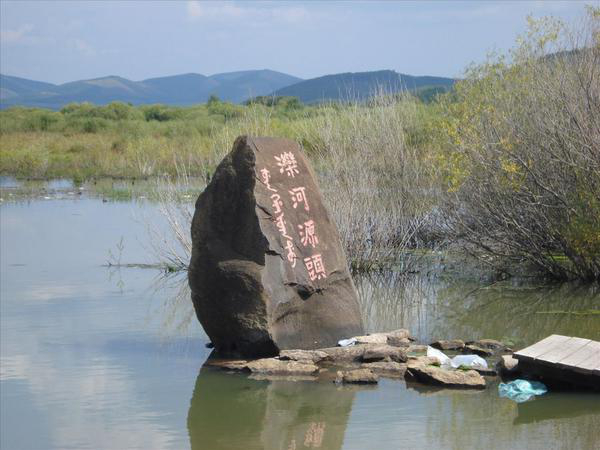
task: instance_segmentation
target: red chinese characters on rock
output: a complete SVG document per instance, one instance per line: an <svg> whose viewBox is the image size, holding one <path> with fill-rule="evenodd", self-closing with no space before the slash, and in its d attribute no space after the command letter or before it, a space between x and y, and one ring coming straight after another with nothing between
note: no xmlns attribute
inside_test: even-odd
<svg viewBox="0 0 600 450"><path fill-rule="evenodd" d="M278 157L276 156L274 157L277 163L280 168L280 173L286 173L288 177L294 178L295 174L299 174L296 158L292 152L284 152Z"/></svg>
<svg viewBox="0 0 600 450"><path fill-rule="evenodd" d="M298 225L299 233L301 238L301 242L305 247L310 245L314 248L318 243L318 238L315 232L315 224L313 220L309 220L302 225Z"/></svg>
<svg viewBox="0 0 600 450"><path fill-rule="evenodd" d="M327 276L323 262L321 254L316 254L308 257L304 259L305 266L308 272L310 280L313 281L319 279L326 278Z"/></svg>
<svg viewBox="0 0 600 450"><path fill-rule="evenodd" d="M293 204L292 205L295 210L299 203L304 203L304 209L308 212L310 209L306 198L305 191L305 187L298 187L292 189L288 191L291 196Z"/></svg>
<svg viewBox="0 0 600 450"><path fill-rule="evenodd" d="M285 219L285 214L283 209L284 203L277 189L271 186L271 173L268 168L261 168L260 173L261 181L269 191L273 192L270 197L274 214L273 221L280 234L285 240L285 258L294 269L298 258L293 238L288 234L288 224ZM319 280L328 277L321 252L303 258L304 265L311 281ZM280 173L292 178L300 173L295 155L291 152L285 152L277 156L273 156ZM314 220L310 219L301 224L297 225L300 241L303 247L316 248L320 242L316 233ZM307 212L311 211L309 205L304 186L298 186L288 190L291 197L292 206L295 210L300 206Z"/></svg>

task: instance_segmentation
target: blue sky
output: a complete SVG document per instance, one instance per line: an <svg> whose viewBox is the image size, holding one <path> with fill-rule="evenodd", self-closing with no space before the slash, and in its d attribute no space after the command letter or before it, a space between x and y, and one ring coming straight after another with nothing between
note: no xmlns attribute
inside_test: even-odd
<svg viewBox="0 0 600 450"><path fill-rule="evenodd" d="M134 80L183 73L194 72L208 75L228 71L269 68L305 78L341 72L389 69L415 75L460 76L467 63L483 61L488 51L508 49L524 30L526 16L554 15L570 22L582 17L585 3L598 5L598 1L426 2L266 2L136 1L58 2L1 0L0 5L0 73L57 83L116 74Z"/></svg>

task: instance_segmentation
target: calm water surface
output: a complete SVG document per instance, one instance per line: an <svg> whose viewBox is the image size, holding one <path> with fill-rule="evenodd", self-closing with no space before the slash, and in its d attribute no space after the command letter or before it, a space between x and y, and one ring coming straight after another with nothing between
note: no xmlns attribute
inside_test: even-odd
<svg viewBox="0 0 600 450"><path fill-rule="evenodd" d="M147 269L119 269L105 267L109 249L124 262L152 262L144 243L148 240L144 222L163 223L155 205L144 201L103 202L101 196L69 194L70 184L54 186L65 191L12 202L7 193L12 188L5 183L0 206L0 340L1 449L263 449L511 448L598 448L600 433L600 395L555 392L520 405L498 397L495 383L482 392L438 390L399 381L382 380L376 388L339 387L326 383L255 380L202 367L210 352L204 346L209 341L193 316L183 277L163 279L158 271ZM510 283L464 281L452 275L434 276L425 272L409 278L391 275L357 279L365 320L370 331L408 327L422 341L443 338L498 338L520 347L554 332L600 339L600 314L600 295L597 288L568 285L552 288Z"/></svg>

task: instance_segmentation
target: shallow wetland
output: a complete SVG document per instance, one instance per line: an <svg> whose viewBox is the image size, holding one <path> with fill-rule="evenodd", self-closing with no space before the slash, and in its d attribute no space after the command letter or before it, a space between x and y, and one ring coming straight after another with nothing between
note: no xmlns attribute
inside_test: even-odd
<svg viewBox="0 0 600 450"><path fill-rule="evenodd" d="M94 185L75 186L69 181L24 183L2 178L0 198L1 254L1 392L2 448L139 448L246 449L517 448L594 448L598 442L600 403L598 393L553 392L520 405L498 396L497 380L490 381L484 391L441 390L401 380L382 379L376 387L341 386L323 382L255 380L243 374L230 374L203 365L209 355L208 340L194 316L184 273L166 275L159 269L115 267L114 262L152 264L155 260L146 245L148 220L168 235L167 225L143 183L101 181ZM494 281L462 270L445 255L437 255L428 267L408 276L392 272L356 277L364 321L369 331L386 331L406 327L421 343L442 339L498 339L518 349L554 333L600 340L600 291L597 286L569 284L547 286L523 280Z"/></svg>

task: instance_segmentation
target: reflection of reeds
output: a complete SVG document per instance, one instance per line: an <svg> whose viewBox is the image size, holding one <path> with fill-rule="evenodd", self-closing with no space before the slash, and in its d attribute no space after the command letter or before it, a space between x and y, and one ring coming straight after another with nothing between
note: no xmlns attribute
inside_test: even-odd
<svg viewBox="0 0 600 450"><path fill-rule="evenodd" d="M363 318L367 330L372 332L390 330L396 328L408 328L417 339L424 342L440 339L458 338L463 340L486 338L498 339L518 347L530 344L551 334L562 334L594 339L600 339L600 316L589 312L600 312L600 293L597 287L568 284L553 287L519 286L504 282L488 285L459 279L450 280L418 274L404 275L392 271L355 277L355 283L359 293ZM546 311L563 311L571 314L538 314ZM587 314L576 314L583 311Z"/></svg>
<svg viewBox="0 0 600 450"><path fill-rule="evenodd" d="M161 276L157 278L151 287L152 294L163 299L158 307L153 311L152 316L159 317L163 333L169 336L187 336L190 331L190 326L195 323L195 315L190 298L190 291L186 274L175 274L168 276Z"/></svg>
<svg viewBox="0 0 600 450"><path fill-rule="evenodd" d="M399 328L408 328L412 335L420 339L428 334L429 315L435 310L436 292L440 287L440 283L423 276L392 271L385 271L359 275L354 278L360 301L362 315L366 330L370 332L388 331Z"/></svg>

